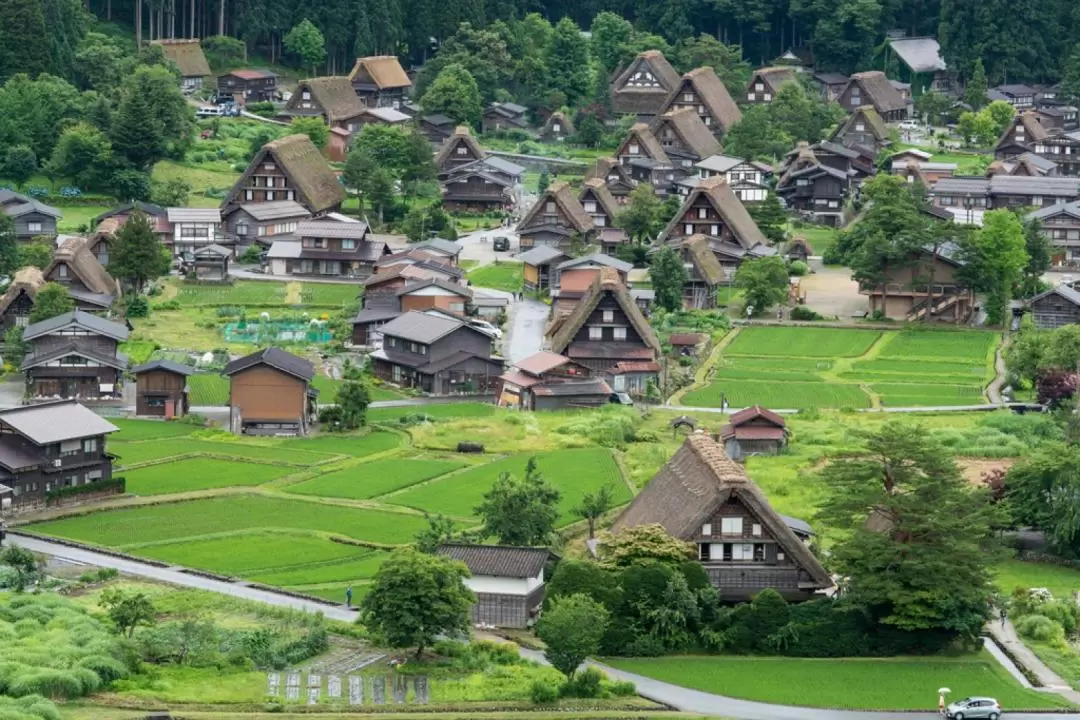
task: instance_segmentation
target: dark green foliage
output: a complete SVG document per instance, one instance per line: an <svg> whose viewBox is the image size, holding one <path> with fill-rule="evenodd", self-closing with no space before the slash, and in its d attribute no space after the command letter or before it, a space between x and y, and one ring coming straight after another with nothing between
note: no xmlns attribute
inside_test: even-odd
<svg viewBox="0 0 1080 720"><path fill-rule="evenodd" d="M744 308L754 315L763 314L776 304L784 302L788 296L789 277L784 260L779 255L744 261L736 271L735 285L744 291Z"/></svg>
<svg viewBox="0 0 1080 720"><path fill-rule="evenodd" d="M150 307L147 299L143 296L131 296L126 300L125 313L126 316L135 318L142 317L148 317L150 313Z"/></svg>
<svg viewBox="0 0 1080 720"><path fill-rule="evenodd" d="M787 216L780 204L779 199L774 192L769 192L764 201L757 203L747 203L747 209L760 230L769 240L775 244L783 243L787 236L786 226L787 222Z"/></svg>
<svg viewBox="0 0 1080 720"><path fill-rule="evenodd" d="M476 514L483 519L483 536L495 538L499 544L509 545L538 546L546 544L554 531L558 516L559 490L546 481L537 466L536 460L533 456L528 462L524 479L519 479L507 472L501 473L484 497L484 501L475 509Z"/></svg>
<svg viewBox="0 0 1080 720"><path fill-rule="evenodd" d="M1074 444L1054 444L1047 446L1010 469L1006 477L1006 491L1014 521L1020 526L1030 526L1042 530L1055 552L1071 557L1080 556L1080 515L1074 498L1080 487L1080 453Z"/></svg>
<svg viewBox="0 0 1080 720"><path fill-rule="evenodd" d="M57 500L63 498L94 493L104 493L111 490L119 494L124 494L126 487L126 481L124 477L114 477L108 480L101 480L88 485L66 486L56 488L46 493L46 505L51 505Z"/></svg>
<svg viewBox="0 0 1080 720"><path fill-rule="evenodd" d="M180 157L192 141L193 114L177 84L175 75L162 66L143 66L125 79L120 91L120 97L110 134L114 153L123 158L135 169L149 170L157 161L171 156Z"/></svg>
<svg viewBox="0 0 1080 720"><path fill-rule="evenodd" d="M37 156L31 148L25 145L17 145L8 148L3 160L2 171L4 176L14 181L19 188L37 172L38 164Z"/></svg>
<svg viewBox="0 0 1080 720"><path fill-rule="evenodd" d="M650 275L655 293L657 306L668 311L674 311L682 307L683 287L688 279L688 271L672 247L663 246L653 255L650 265Z"/></svg>
<svg viewBox="0 0 1080 720"><path fill-rule="evenodd" d="M25 73L32 76L50 71L49 45L43 0L5 0L0 6L0 76L9 77L17 73Z"/></svg>
<svg viewBox="0 0 1080 720"><path fill-rule="evenodd" d="M228 36L217 35L202 38L200 44L210 66L216 72L227 70L242 66L246 60L246 48L244 42Z"/></svg>
<svg viewBox="0 0 1080 720"><path fill-rule="evenodd" d="M302 134L307 135L314 145L321 150L325 149L329 141L330 132L328 127L321 117L298 117L292 119L289 129L289 134Z"/></svg>
<svg viewBox="0 0 1080 720"><path fill-rule="evenodd" d="M81 188L94 189L102 186L107 180L105 173L112 161L112 147L110 141L100 129L86 122L80 122L66 129L59 138L46 168L50 176L68 178Z"/></svg>
<svg viewBox="0 0 1080 720"><path fill-rule="evenodd" d="M40 567L38 559L33 553L17 545L9 545L0 552L0 564L10 567L14 572L14 579L11 586L16 593L22 593L40 578Z"/></svg>
<svg viewBox="0 0 1080 720"><path fill-rule="evenodd" d="M42 238L33 241L24 245L19 246L18 251L18 264L20 268L28 266L33 266L43 270L49 266L52 258L52 244L48 239Z"/></svg>
<svg viewBox="0 0 1080 720"><path fill-rule="evenodd" d="M604 485L599 490L585 494L579 504L573 509L574 513L587 521L589 530L589 538L592 539L595 535L595 525L597 520L613 506L613 488L609 485Z"/></svg>
<svg viewBox="0 0 1080 720"><path fill-rule="evenodd" d="M7 362L11 363L13 367L18 367L29 350L29 344L23 340L23 328L17 326L13 326L5 332L3 340L5 348L3 359Z"/></svg>
<svg viewBox="0 0 1080 720"><path fill-rule="evenodd" d="M138 294L151 281L168 272L171 260L159 243L148 218L139 212L126 222L115 235L115 243L111 252L110 265L110 273L130 285Z"/></svg>
<svg viewBox="0 0 1080 720"><path fill-rule="evenodd" d="M340 423L340 428L344 430L354 430L366 424L366 412L371 400L370 391L366 383L356 380L351 380L346 382L339 388L336 403L341 412Z"/></svg>
<svg viewBox="0 0 1080 720"><path fill-rule="evenodd" d="M1080 42L1073 47L1064 69L1064 73L1061 84L1060 94L1063 100L1071 104L1075 105L1080 102Z"/></svg>
<svg viewBox="0 0 1080 720"><path fill-rule="evenodd" d="M743 110L742 119L734 125L725 137L725 148L727 152L739 157L771 161L778 158L791 149L792 141L779 127L772 123L767 106L763 105L753 105Z"/></svg>
<svg viewBox="0 0 1080 720"><path fill-rule="evenodd" d="M184 178L170 178L163 181L152 181L151 201L155 204L165 207L187 207L192 187Z"/></svg>
<svg viewBox="0 0 1080 720"><path fill-rule="evenodd" d="M136 628L140 626L148 626L154 623L156 615L155 607L149 596L141 592L127 592L111 588L102 593L101 603L106 609L106 613L116 628L117 632L129 638L133 636Z"/></svg>
<svg viewBox="0 0 1080 720"><path fill-rule="evenodd" d="M608 624L609 611L594 599L584 594L575 594L554 600L542 617L537 628L537 634L546 645L545 658L572 682L579 666L589 657L597 653ZM582 697L596 697L591 694ZM599 690L599 681L595 687Z"/></svg>
<svg viewBox="0 0 1080 720"><path fill-rule="evenodd" d="M475 127L479 126L482 110L480 91L476 80L468 70L461 64L454 63L447 66L441 71L421 98L420 103L426 113L431 114L441 113L451 118L457 123L469 125Z"/></svg>
<svg viewBox="0 0 1080 720"><path fill-rule="evenodd" d="M310 69L313 75L315 72L315 67L323 62L326 56L325 40L321 31L308 19L304 18L287 33L282 41L282 45L299 60L301 66Z"/></svg>
<svg viewBox="0 0 1080 720"><path fill-rule="evenodd" d="M557 566L546 587L546 603L550 604L551 599L583 593L610 609L618 606L621 593L617 574L603 568L592 562L571 560L562 560Z"/></svg>
<svg viewBox="0 0 1080 720"><path fill-rule="evenodd" d="M439 545L454 541L456 534L456 521L441 514L429 515L425 513L425 518L428 522L428 527L422 530L417 534L414 544L418 552L433 554Z"/></svg>
<svg viewBox="0 0 1080 720"><path fill-rule="evenodd" d="M19 258L18 247L13 220L4 213L0 213L0 276L12 277L18 266Z"/></svg>
<svg viewBox="0 0 1080 720"><path fill-rule="evenodd" d="M545 59L551 88L564 96L566 103L575 106L587 95L590 85L590 79L588 57L588 42L575 22L565 16L556 24L550 45Z"/></svg>
<svg viewBox="0 0 1080 720"><path fill-rule="evenodd" d="M74 301L64 286L55 282L46 282L37 292L34 299L34 304L29 317L29 322L34 323L69 312L74 309L75 305Z"/></svg>

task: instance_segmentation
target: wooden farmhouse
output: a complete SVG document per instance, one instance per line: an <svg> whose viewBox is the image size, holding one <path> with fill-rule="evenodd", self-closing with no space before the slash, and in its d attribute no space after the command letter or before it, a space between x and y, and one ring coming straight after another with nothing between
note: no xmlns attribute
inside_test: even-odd
<svg viewBox="0 0 1080 720"><path fill-rule="evenodd" d="M773 67L765 67L755 70L747 86L746 104L770 104L775 98L781 88L786 84L798 82L797 71L793 66L777 66Z"/></svg>
<svg viewBox="0 0 1080 720"><path fill-rule="evenodd" d="M1080 202L1070 202L1045 207L1028 215L1028 219L1035 219L1039 221L1044 235L1049 239L1052 246L1052 263L1056 266L1074 266L1080 263Z"/></svg>
<svg viewBox="0 0 1080 720"><path fill-rule="evenodd" d="M395 55L357 58L348 78L357 97L369 108L389 107L398 110L407 100L413 83Z"/></svg>
<svg viewBox="0 0 1080 720"><path fill-rule="evenodd" d="M293 234L276 238L267 254L269 274L282 277L299 276L364 280L372 275L376 264L382 257L390 254L390 249L384 242L371 240L367 222L344 222L325 217L300 222Z"/></svg>
<svg viewBox="0 0 1080 720"><path fill-rule="evenodd" d="M720 137L727 133L743 116L723 83L712 68L707 66L695 69L683 75L678 85L669 95L661 109L660 114L687 107L695 110L705 125L713 135Z"/></svg>
<svg viewBox="0 0 1080 720"><path fill-rule="evenodd" d="M106 312L121 293L120 284L106 270L91 251L89 239L81 237L73 237L66 240L54 252L51 264L43 271L44 281L58 283L65 287L77 306L95 312Z"/></svg>
<svg viewBox="0 0 1080 720"><path fill-rule="evenodd" d="M106 437L120 428L73 400L60 400L0 411L0 516L44 509L52 494L63 489L108 483L112 478L112 457L106 450ZM110 486L99 493L83 491L80 498L84 501L123 490Z"/></svg>
<svg viewBox="0 0 1080 720"><path fill-rule="evenodd" d="M517 362L499 378L500 383L495 394L497 405L531 411L547 409L566 409L603 406L609 402L611 389L603 379L596 378L588 368L561 355L545 351L540 351Z"/></svg>
<svg viewBox="0 0 1080 720"><path fill-rule="evenodd" d="M476 594L477 601L471 611L472 624L480 627L525 628L531 626L539 616L545 594L545 566L554 557L548 549L540 548L463 544L442 544L435 550L438 555L460 561L468 568L470 576L463 583Z"/></svg>
<svg viewBox="0 0 1080 720"><path fill-rule="evenodd" d="M358 131L361 126L359 119L367 109L364 103L356 94L348 77L339 76L327 76L301 80L281 114L281 119L287 122L294 118L320 117L329 128L341 129L351 133Z"/></svg>
<svg viewBox="0 0 1080 720"><path fill-rule="evenodd" d="M443 174L448 173L461 166L481 160L486 157L486 153L472 134L468 126L463 125L456 127L451 136L444 141L435 158L435 165L438 173Z"/></svg>
<svg viewBox="0 0 1080 720"><path fill-rule="evenodd" d="M192 93L203 87L204 81L212 75L209 64L202 49L200 39L164 39L150 42L161 47L165 57L177 66L181 77L181 88L187 93Z"/></svg>
<svg viewBox="0 0 1080 720"><path fill-rule="evenodd" d="M227 233L236 237L238 246L249 247L255 244L268 248L277 237L287 236L295 232L300 222L311 218L311 212L305 207L295 200L279 200L267 202L255 202L234 206L223 218L223 224Z"/></svg>
<svg viewBox="0 0 1080 720"><path fill-rule="evenodd" d="M683 286L683 306L687 309L712 309L716 307L716 293L720 286L731 284L733 277L731 268L738 266L730 264L726 269L709 246L707 237L701 234L696 234L682 240L679 247L679 252L684 265L687 269L687 280Z"/></svg>
<svg viewBox="0 0 1080 720"><path fill-rule="evenodd" d="M57 222L62 216L62 211L23 194L5 188L0 190L0 211L12 219L16 238L19 242L28 242L37 237L55 237L57 233Z"/></svg>
<svg viewBox="0 0 1080 720"><path fill-rule="evenodd" d="M779 453L787 442L786 422L781 416L760 406L756 405L731 414L728 423L720 429L718 439L723 444L725 451L730 458L739 461L750 455L771 455Z"/></svg>
<svg viewBox="0 0 1080 720"><path fill-rule="evenodd" d="M270 347L229 362L221 373L230 379L229 409L231 431L238 434L267 435L305 435L317 418L317 390L310 385L315 373L315 367L307 360L275 347Z"/></svg>
<svg viewBox="0 0 1080 720"><path fill-rule="evenodd" d="M242 104L258 102L270 102L276 99L278 91L278 75L267 69L238 69L218 76L217 81L218 96L231 96L237 99Z"/></svg>
<svg viewBox="0 0 1080 720"><path fill-rule="evenodd" d="M609 384L614 391L643 394L649 381L658 380L660 369L658 362L662 352L658 337L620 279L617 268L605 267L600 270L588 292L567 315L557 315L548 328L547 338L550 351L567 357L591 370L594 374L611 376Z"/></svg>
<svg viewBox="0 0 1080 720"><path fill-rule="evenodd" d="M604 268L610 268L616 271L620 282L626 285L629 271L633 268L632 264L601 253L594 253L589 255L566 260L556 265L554 278L551 287L551 295L554 301L553 312L557 315L570 312L590 291L596 279Z"/></svg>
<svg viewBox="0 0 1080 720"><path fill-rule="evenodd" d="M994 154L996 159L1005 160L1030 152L1034 151L1036 143L1043 141L1050 135L1049 131L1042 125L1037 114L1033 110L1017 114L1003 132L996 143Z"/></svg>
<svg viewBox="0 0 1080 720"><path fill-rule="evenodd" d="M136 416L163 417L169 419L182 417L188 413L189 406L187 378L194 373L194 369L187 365L169 360L155 360L136 367L132 371L136 380Z"/></svg>
<svg viewBox="0 0 1080 720"><path fill-rule="evenodd" d="M611 100L612 110L615 115L633 115L646 120L659 113L670 93L680 82L679 75L659 50L649 50L639 54L625 67L618 71L611 85Z"/></svg>
<svg viewBox="0 0 1080 720"><path fill-rule="evenodd" d="M909 103L894 87L882 71L869 71L853 74L839 94L837 100L845 110L852 112L865 105L870 105L885 122L899 122L908 119L910 108Z"/></svg>
<svg viewBox="0 0 1080 720"><path fill-rule="evenodd" d="M1054 329L1067 325L1080 323L1080 292L1065 284L1060 284L1035 296L1029 302L1029 309L1036 327L1040 329Z"/></svg>
<svg viewBox="0 0 1080 720"><path fill-rule="evenodd" d="M295 134L267 143L255 156L243 174L222 202L222 215L227 224L236 208L257 203L272 203L282 201L295 201L314 217L339 210L346 196L345 189L327 162L307 135Z"/></svg>
<svg viewBox="0 0 1080 720"><path fill-rule="evenodd" d="M833 142L838 143L846 147L860 147L869 149L875 156L882 149L890 144L887 125L872 105L863 105L853 110L839 125L830 138Z"/></svg>
<svg viewBox="0 0 1080 720"><path fill-rule="evenodd" d="M957 246L951 243L944 243L935 250L928 248L912 255L906 263L898 263L888 270L884 282L874 285L865 284L860 286L860 293L868 297L870 314L880 311L889 319L914 321L923 319L929 312L930 319L956 323L967 322L974 306L974 293L957 275L957 270L963 265L959 259Z"/></svg>
<svg viewBox="0 0 1080 720"><path fill-rule="evenodd" d="M541 292L549 291L556 276L555 268L563 261L570 259L569 255L556 247L540 245L518 255L523 265L523 274L524 286L526 290Z"/></svg>
<svg viewBox="0 0 1080 720"><path fill-rule="evenodd" d="M22 339L29 344L29 351L22 362L21 369L26 377L26 395L30 398L56 398L88 400L111 399L122 396L123 374L128 368L128 358L118 351L118 345L128 339L129 329L125 326L79 310L75 310L25 326Z"/></svg>
<svg viewBox="0 0 1080 720"><path fill-rule="evenodd" d="M747 601L764 589L774 589L789 601L809 600L833 586L832 579L809 548L790 526L797 522L779 515L770 505L758 486L747 475L745 469L726 455L722 447L706 434L692 434L615 522L612 531L658 523L669 535L694 544L699 561L724 602Z"/></svg>
<svg viewBox="0 0 1080 720"><path fill-rule="evenodd" d="M455 212L466 211L486 212L510 210L517 204L517 188L525 172L524 167L499 157L488 156L475 161L454 165L438 175L442 191L443 205L446 210Z"/></svg>
<svg viewBox="0 0 1080 720"><path fill-rule="evenodd" d="M626 138L615 152L615 156L628 172L632 186L643 182L651 185L658 194L663 195L668 193L676 177L676 167L648 125L644 123L637 123L631 127Z"/></svg>
<svg viewBox="0 0 1080 720"><path fill-rule="evenodd" d="M551 184L517 225L520 248L524 250L543 245L555 247L566 253L570 252L575 244L586 245L590 243L595 229L592 217L587 214L570 187L566 182L560 181Z"/></svg>
<svg viewBox="0 0 1080 720"><path fill-rule="evenodd" d="M614 157L603 157L598 159L589 169L584 177L585 182L598 179L603 181L617 204L621 206L626 204L635 184L627 167Z"/></svg>
<svg viewBox="0 0 1080 720"><path fill-rule="evenodd" d="M667 112L657 117L650 126L653 135L663 149L670 162L684 173L691 173L696 163L720 152L723 148L695 110L688 107L684 108Z"/></svg>
<svg viewBox="0 0 1080 720"><path fill-rule="evenodd" d="M770 191L765 178L773 173L770 167L762 163L749 161L738 157L721 154L714 154L696 163L699 178L723 177L734 191L737 198L744 203L764 201ZM687 187L684 194L688 194L697 185L695 183Z"/></svg>
<svg viewBox="0 0 1080 720"><path fill-rule="evenodd" d="M567 115L559 110L551 114L540 131L538 136L541 141L548 142L564 142L576 133L576 129L573 123Z"/></svg>
<svg viewBox="0 0 1080 720"><path fill-rule="evenodd" d="M493 102L484 110L482 118L482 130L484 134L514 130L528 130L529 126L527 114L528 107L514 103L506 102Z"/></svg>

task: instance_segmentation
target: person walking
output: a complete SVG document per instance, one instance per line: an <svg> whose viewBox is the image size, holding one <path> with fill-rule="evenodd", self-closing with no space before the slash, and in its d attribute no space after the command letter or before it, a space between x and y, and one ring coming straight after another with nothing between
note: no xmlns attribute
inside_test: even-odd
<svg viewBox="0 0 1080 720"><path fill-rule="evenodd" d="M2 548L6 535L6 529L4 520L0 519L0 548Z"/></svg>
<svg viewBox="0 0 1080 720"><path fill-rule="evenodd" d="M1000 609L1000 618L1002 630L1006 627L1007 619L1007 610L1003 604Z"/></svg>
<svg viewBox="0 0 1080 720"><path fill-rule="evenodd" d="M347 608L351 608L351 604L353 592L351 585L347 586L345 593L346 595L346 602Z"/></svg>

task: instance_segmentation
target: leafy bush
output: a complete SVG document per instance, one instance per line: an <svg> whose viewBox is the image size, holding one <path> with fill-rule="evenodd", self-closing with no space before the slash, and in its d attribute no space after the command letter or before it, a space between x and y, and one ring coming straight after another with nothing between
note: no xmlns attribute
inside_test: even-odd
<svg viewBox="0 0 1080 720"><path fill-rule="evenodd" d="M1059 644L1064 642L1064 632L1061 626L1049 618L1042 615L1027 615L1020 618L1016 625L1017 632L1020 636L1030 640Z"/></svg>
<svg viewBox="0 0 1080 720"><path fill-rule="evenodd" d="M790 311L790 319L797 321L818 321L826 319L822 315L804 305L797 305Z"/></svg>
<svg viewBox="0 0 1080 720"><path fill-rule="evenodd" d="M218 317L225 318L243 317L245 313L245 309L241 306L221 306L215 309L215 313Z"/></svg>
<svg viewBox="0 0 1080 720"><path fill-rule="evenodd" d="M629 697L637 694L635 683L627 681L617 681L609 684L608 689L611 695L615 697Z"/></svg>
<svg viewBox="0 0 1080 720"><path fill-rule="evenodd" d="M640 419L634 411L628 408L609 405L596 412L583 415L571 422L555 429L558 434L586 437L600 445L607 447L620 447L635 440L636 429Z"/></svg>
<svg viewBox="0 0 1080 720"><path fill-rule="evenodd" d="M163 301L163 302L154 304L154 309L160 311L166 311L179 310L181 306L178 300L174 299Z"/></svg>
<svg viewBox="0 0 1080 720"><path fill-rule="evenodd" d="M238 262L244 264L256 264L260 262L260 256L263 251L258 245L251 245L238 257Z"/></svg>
<svg viewBox="0 0 1080 720"><path fill-rule="evenodd" d="M19 698L12 698L0 696L0 718L7 720L61 720L61 714L54 704L48 700L38 695L30 695Z"/></svg>
<svg viewBox="0 0 1080 720"><path fill-rule="evenodd" d="M577 672L571 680L564 684L560 693L565 697L588 698L598 698L604 695L604 674L595 668L589 667L584 670Z"/></svg>
<svg viewBox="0 0 1080 720"><path fill-rule="evenodd" d="M561 689L557 683L550 679L545 678L533 680L530 690L530 696L532 703L539 705L547 705L555 703L559 699Z"/></svg>
<svg viewBox="0 0 1080 720"><path fill-rule="evenodd" d="M129 317L134 317L141 318L148 317L150 313L150 307L146 298L142 296L133 296L127 300L126 305L125 314Z"/></svg>
<svg viewBox="0 0 1080 720"><path fill-rule="evenodd" d="M809 271L809 266L804 261L796 260L789 264L789 275L800 277L806 275Z"/></svg>

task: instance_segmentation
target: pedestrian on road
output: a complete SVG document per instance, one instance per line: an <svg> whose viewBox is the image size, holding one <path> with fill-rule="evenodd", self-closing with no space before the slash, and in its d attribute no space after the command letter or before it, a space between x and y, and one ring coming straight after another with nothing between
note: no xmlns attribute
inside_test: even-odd
<svg viewBox="0 0 1080 720"><path fill-rule="evenodd" d="M346 602L347 608L351 608L351 603L353 592L350 584L346 589Z"/></svg>
<svg viewBox="0 0 1080 720"><path fill-rule="evenodd" d="M3 546L3 542L6 536L6 529L4 521L0 519L0 548L4 547Z"/></svg>
<svg viewBox="0 0 1080 720"><path fill-rule="evenodd" d="M1001 626L1003 629L1006 627L1007 619L1007 613L1006 609L1003 605L1000 610L1000 614Z"/></svg>

